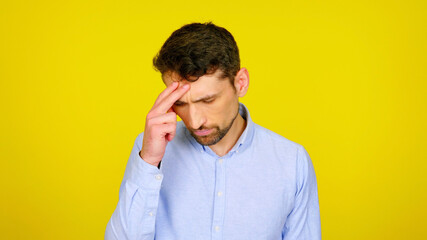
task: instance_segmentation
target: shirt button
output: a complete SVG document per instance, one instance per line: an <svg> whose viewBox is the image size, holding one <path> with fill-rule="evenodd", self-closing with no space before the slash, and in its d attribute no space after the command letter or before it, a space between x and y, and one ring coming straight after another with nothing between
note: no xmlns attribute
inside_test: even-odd
<svg viewBox="0 0 427 240"><path fill-rule="evenodd" d="M219 160L219 163L222 163L223 161L223 159L221 157Z"/></svg>
<svg viewBox="0 0 427 240"><path fill-rule="evenodd" d="M162 177L159 173L158 175L155 175L155 179L160 180L162 179Z"/></svg>
<svg viewBox="0 0 427 240"><path fill-rule="evenodd" d="M153 216L153 213L151 212L148 214L151 216Z"/></svg>
<svg viewBox="0 0 427 240"><path fill-rule="evenodd" d="M220 227L219 226L215 226L215 230L218 231L219 231Z"/></svg>
<svg viewBox="0 0 427 240"><path fill-rule="evenodd" d="M222 196L223 193L220 191L218 192L218 196Z"/></svg>

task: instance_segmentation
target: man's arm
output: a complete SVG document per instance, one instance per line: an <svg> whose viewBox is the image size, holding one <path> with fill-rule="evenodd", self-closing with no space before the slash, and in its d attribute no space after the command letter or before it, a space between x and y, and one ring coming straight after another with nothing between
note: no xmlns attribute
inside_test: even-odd
<svg viewBox="0 0 427 240"><path fill-rule="evenodd" d="M295 197L295 204L293 209L289 214L282 232L283 240L321 240L321 233L320 216L318 196L316 175L314 169L311 159L304 147L300 146L298 150L296 167L297 169L297 189Z"/></svg>
<svg viewBox="0 0 427 240"><path fill-rule="evenodd" d="M123 180L120 187L118 204L107 225L105 233L105 240L134 239L153 240L155 232L155 222L159 196L163 175L159 168L144 161L139 154L142 144L143 132L136 139L127 164Z"/></svg>
<svg viewBox="0 0 427 240"><path fill-rule="evenodd" d="M163 175L160 169L160 163L165 153L166 146L174 137L176 133L177 117L172 107L174 103L186 93L190 87L189 83L179 87L179 83L173 82L164 90L160 93L151 109L147 115L146 119L144 132L137 137L127 164L124 177L119 192L119 201L115 210L107 226L105 233L105 239L136 239L153 240L155 231L155 218L157 210L159 196Z"/></svg>

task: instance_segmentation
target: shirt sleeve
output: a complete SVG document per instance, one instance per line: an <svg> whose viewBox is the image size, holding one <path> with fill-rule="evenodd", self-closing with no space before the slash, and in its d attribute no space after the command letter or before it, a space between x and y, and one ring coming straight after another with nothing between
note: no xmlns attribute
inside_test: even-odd
<svg viewBox="0 0 427 240"><path fill-rule="evenodd" d="M297 189L295 195L295 204L293 209L289 214L283 229L283 240L320 240L321 236L320 215L318 198L317 183L316 177L313 165L309 155L303 146L300 146L298 150L296 167Z"/></svg>
<svg viewBox="0 0 427 240"><path fill-rule="evenodd" d="M155 233L155 221L161 185L163 178L162 170L146 162L140 157L139 153L142 147L143 132L136 139L126 166L124 177L121 183L119 193L119 200L115 210L112 215L107 225L104 238L107 240L125 239L129 240L134 239L153 240Z"/></svg>

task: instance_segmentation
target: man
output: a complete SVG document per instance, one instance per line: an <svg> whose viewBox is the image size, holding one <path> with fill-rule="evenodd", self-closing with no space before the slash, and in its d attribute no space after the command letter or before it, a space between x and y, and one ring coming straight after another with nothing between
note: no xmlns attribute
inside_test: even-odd
<svg viewBox="0 0 427 240"><path fill-rule="evenodd" d="M248 70L240 67L239 51L232 35L225 29L210 23L189 23L172 33L153 60L154 66L161 72L166 88L158 97L146 118L145 131L137 136L128 161L119 194L119 202L106 228L105 239L190 240L269 240L298 239L317 240L321 238L317 183L313 165L304 147L254 123L245 105L238 102L246 94L249 84ZM182 120L177 123L177 114Z"/></svg>

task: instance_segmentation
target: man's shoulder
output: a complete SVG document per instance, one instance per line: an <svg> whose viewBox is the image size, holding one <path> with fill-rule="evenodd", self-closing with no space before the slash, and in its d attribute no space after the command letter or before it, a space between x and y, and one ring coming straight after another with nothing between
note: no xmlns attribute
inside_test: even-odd
<svg viewBox="0 0 427 240"><path fill-rule="evenodd" d="M262 126L255 123L254 122L254 127L256 131L255 130L258 139L264 143L269 143L275 146L280 145L281 147L292 148L297 149L302 147L302 145L291 140L267 128Z"/></svg>

